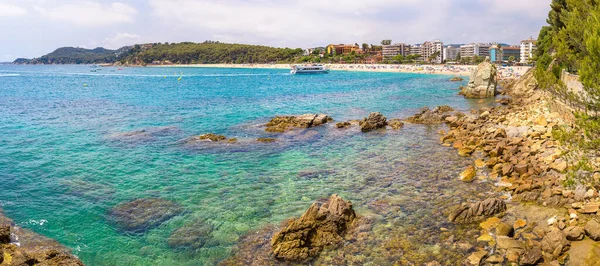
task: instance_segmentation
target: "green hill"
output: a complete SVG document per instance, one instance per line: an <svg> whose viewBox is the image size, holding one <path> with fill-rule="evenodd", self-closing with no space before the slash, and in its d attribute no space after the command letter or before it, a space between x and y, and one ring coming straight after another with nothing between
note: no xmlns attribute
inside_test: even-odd
<svg viewBox="0 0 600 266"><path fill-rule="evenodd" d="M278 48L256 45L230 44L207 41L203 43L193 43L189 42L168 44L169 43L144 44L125 47L115 50L100 48L91 49L68 47L59 48L53 52L38 58L30 59L17 59L12 63L19 64L84 64L121 63L125 64L144 65L153 63L184 64L245 63L288 63L297 60L303 53L303 49Z"/></svg>

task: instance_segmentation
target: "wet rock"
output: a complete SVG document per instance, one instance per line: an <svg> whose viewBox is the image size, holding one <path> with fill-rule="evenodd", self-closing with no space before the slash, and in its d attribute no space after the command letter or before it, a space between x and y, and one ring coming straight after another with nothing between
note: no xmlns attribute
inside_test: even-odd
<svg viewBox="0 0 600 266"><path fill-rule="evenodd" d="M474 166L471 165L464 171L460 174L459 180L463 181L464 182L472 182L474 179L476 175L476 171Z"/></svg>
<svg viewBox="0 0 600 266"><path fill-rule="evenodd" d="M362 132L367 132L378 129L384 128L388 125L386 117L382 115L383 114L376 112L372 112L368 117L363 119L359 124Z"/></svg>
<svg viewBox="0 0 600 266"><path fill-rule="evenodd" d="M587 236L591 239L595 241L600 241L600 225L596 219L594 218L591 219L591 220L587 222L584 228L584 230Z"/></svg>
<svg viewBox="0 0 600 266"><path fill-rule="evenodd" d="M10 225L8 224L0 224L0 244L5 244L10 243Z"/></svg>
<svg viewBox="0 0 600 266"><path fill-rule="evenodd" d="M277 116L271 119L266 125L266 131L269 132L279 132L279 133L294 129L295 128L309 128L318 126L333 121L332 118L324 114L305 114L298 116Z"/></svg>
<svg viewBox="0 0 600 266"><path fill-rule="evenodd" d="M391 119L388 124L392 129L396 130L401 129L404 125L404 123L399 119Z"/></svg>
<svg viewBox="0 0 600 266"><path fill-rule="evenodd" d="M200 140L207 140L215 142L222 141L226 139L226 137L224 136L211 133L207 133L209 134L205 134L198 136L199 141Z"/></svg>
<svg viewBox="0 0 600 266"><path fill-rule="evenodd" d="M566 236L567 240L572 241L579 241L584 239L585 234L584 230L580 227L576 226L570 226L565 229L564 232Z"/></svg>
<svg viewBox="0 0 600 266"><path fill-rule="evenodd" d="M156 198L146 198L144 199L138 199L115 206L109 213L110 218L120 230L130 233L142 233L159 225L173 217L183 212L183 208L178 204L168 200Z"/></svg>
<svg viewBox="0 0 600 266"><path fill-rule="evenodd" d="M445 105L443 106L439 106L431 110L427 107L423 107L420 112L406 119L407 122L415 124L423 124L428 125L441 124L446 122L446 118L451 116L447 113L454 111L452 107Z"/></svg>
<svg viewBox="0 0 600 266"><path fill-rule="evenodd" d="M275 257L282 260L306 262L318 255L324 247L341 243L343 236L355 220L356 216L351 203L334 194L325 202L319 202L313 203L310 207L300 218L289 221L285 227L274 235L271 241L272 250Z"/></svg>
<svg viewBox="0 0 600 266"><path fill-rule="evenodd" d="M543 238L541 242L541 247L542 251L546 253L549 258L555 259L559 257L563 252L567 251L570 245L569 241L567 241L566 237L563 232L559 229L555 227L550 227L549 231L546 234Z"/></svg>
<svg viewBox="0 0 600 266"><path fill-rule="evenodd" d="M507 249L505 250L512 249L525 249L526 245L527 244L523 241L517 240L507 236L499 236L496 238L497 244L497 248L502 249Z"/></svg>
<svg viewBox="0 0 600 266"><path fill-rule="evenodd" d="M336 128L347 128L351 126L351 123L349 122L339 122L336 124Z"/></svg>
<svg viewBox="0 0 600 266"><path fill-rule="evenodd" d="M451 78L450 81L453 82L463 81L464 79L460 77L456 76L456 77Z"/></svg>
<svg viewBox="0 0 600 266"><path fill-rule="evenodd" d="M456 208L450 213L449 218L449 222L460 223L466 223L475 222L500 213L504 212L506 209L506 204L502 199L491 198L483 201L479 201L471 204L465 204Z"/></svg>
<svg viewBox="0 0 600 266"><path fill-rule="evenodd" d="M203 247L206 242L211 236L213 228L211 225L203 221L196 221L196 222L186 225L172 232L167 242L170 247L174 249L189 249L196 250Z"/></svg>
<svg viewBox="0 0 600 266"><path fill-rule="evenodd" d="M489 58L485 60L485 61L478 65L476 69L472 72L469 80L469 84L461 90L461 94L468 98L485 98L494 97L497 93L497 79L496 81L497 70L496 66L490 62Z"/></svg>
<svg viewBox="0 0 600 266"><path fill-rule="evenodd" d="M258 138L257 140L258 142L267 143L275 142L277 140L274 138Z"/></svg>
<svg viewBox="0 0 600 266"><path fill-rule="evenodd" d="M335 171L331 170L303 170L297 173L297 177L305 179L318 179L326 177L335 173Z"/></svg>
<svg viewBox="0 0 600 266"><path fill-rule="evenodd" d="M542 250L538 247L534 247L526 251L523 255L520 260L520 265L527 266L533 265L537 265L539 263L543 260Z"/></svg>

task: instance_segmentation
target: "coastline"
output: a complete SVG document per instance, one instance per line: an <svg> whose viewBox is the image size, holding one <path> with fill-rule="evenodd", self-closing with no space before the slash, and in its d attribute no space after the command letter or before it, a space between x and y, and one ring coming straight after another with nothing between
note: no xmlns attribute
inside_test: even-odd
<svg viewBox="0 0 600 266"><path fill-rule="evenodd" d="M390 73L432 74L468 77L477 66L475 65L419 65L397 64L325 64L325 67L333 71L377 72ZM164 67L187 68L211 68L256 69L290 69L290 64L188 64L184 65L176 64L171 65L150 65L147 67ZM518 67L499 67L499 73L501 78L518 78L524 75L531 67L520 66Z"/></svg>

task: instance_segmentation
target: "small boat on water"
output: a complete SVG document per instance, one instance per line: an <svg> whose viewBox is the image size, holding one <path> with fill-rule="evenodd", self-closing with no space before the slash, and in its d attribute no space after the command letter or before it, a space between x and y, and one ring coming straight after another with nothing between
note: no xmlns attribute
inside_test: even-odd
<svg viewBox="0 0 600 266"><path fill-rule="evenodd" d="M292 68L290 72L292 74L324 74L329 73L329 70L324 67L323 65L317 64L312 64L308 65L296 65L292 66Z"/></svg>

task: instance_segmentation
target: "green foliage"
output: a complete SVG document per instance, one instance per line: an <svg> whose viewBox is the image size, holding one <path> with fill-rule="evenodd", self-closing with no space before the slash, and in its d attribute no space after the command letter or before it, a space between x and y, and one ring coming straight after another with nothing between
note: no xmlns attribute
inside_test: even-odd
<svg viewBox="0 0 600 266"><path fill-rule="evenodd" d="M393 40L385 39L387 40L382 40L381 43L381 45L391 45L392 41Z"/></svg>
<svg viewBox="0 0 600 266"><path fill-rule="evenodd" d="M263 46L236 44L230 44L211 42L199 43L182 43L166 45L158 44L151 48L132 55L124 60L131 63L148 64L157 61L163 62L167 61L176 64L193 64L236 63L287 63L305 59L299 59L303 53L303 49L277 48Z"/></svg>

